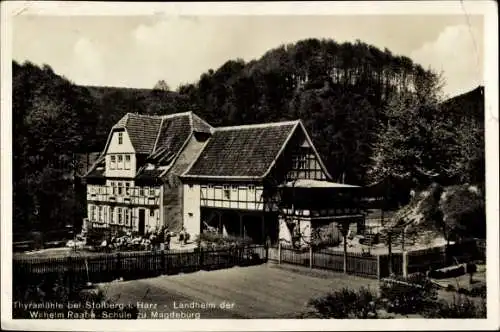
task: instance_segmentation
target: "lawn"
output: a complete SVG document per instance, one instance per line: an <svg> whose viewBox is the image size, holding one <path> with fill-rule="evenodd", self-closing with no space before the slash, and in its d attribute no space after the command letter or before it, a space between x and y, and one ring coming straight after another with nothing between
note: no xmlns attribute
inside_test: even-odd
<svg viewBox="0 0 500 332"><path fill-rule="evenodd" d="M155 313L181 312L188 313L198 313L201 318L283 318L292 317L297 313L305 309L305 305L310 298L327 293L333 290L348 287L355 289L365 286L375 290L377 286L377 280L368 279L319 270L310 270L306 268L278 266L271 264L259 265L261 266L238 267L222 270L206 272L202 271L193 273L122 282L117 282L102 284L108 297L117 298L120 303L131 303L142 302L156 305L155 308L139 308L146 318L154 318ZM181 302L199 306L203 304L209 308L189 309L178 308ZM225 304L222 310L220 304Z"/></svg>

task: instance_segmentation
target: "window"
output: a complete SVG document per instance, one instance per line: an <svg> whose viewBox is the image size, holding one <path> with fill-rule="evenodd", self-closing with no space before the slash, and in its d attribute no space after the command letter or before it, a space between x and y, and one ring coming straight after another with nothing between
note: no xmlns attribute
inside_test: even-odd
<svg viewBox="0 0 500 332"><path fill-rule="evenodd" d="M93 205L89 205L89 219L92 220L93 220L94 214L94 207Z"/></svg>
<svg viewBox="0 0 500 332"><path fill-rule="evenodd" d="M213 185L209 184L211 185L208 185L208 188L211 189L213 188Z"/></svg>
<svg viewBox="0 0 500 332"><path fill-rule="evenodd" d="M230 188L229 185L224 185L223 188L224 190L228 190Z"/></svg>
<svg viewBox="0 0 500 332"><path fill-rule="evenodd" d="M130 163L131 161L131 156L129 155L125 155L125 160L124 169L129 170L131 167Z"/></svg>
<svg viewBox="0 0 500 332"><path fill-rule="evenodd" d="M230 199L230 190L228 189L224 189L224 198L226 199Z"/></svg>
<svg viewBox="0 0 500 332"><path fill-rule="evenodd" d="M111 207L110 210L111 208L111 218L110 223L113 224L115 223L115 208Z"/></svg>
<svg viewBox="0 0 500 332"><path fill-rule="evenodd" d="M142 187L140 187L139 192L139 196L144 196L144 188Z"/></svg>
<svg viewBox="0 0 500 332"><path fill-rule="evenodd" d="M250 191L254 191L255 190L255 186L253 185L249 185L248 188Z"/></svg>
<svg viewBox="0 0 500 332"><path fill-rule="evenodd" d="M118 195L122 195L123 193L123 184L122 182L118 182Z"/></svg>
<svg viewBox="0 0 500 332"><path fill-rule="evenodd" d="M125 225L128 226L130 226L130 210L126 208L124 208L125 221Z"/></svg>
<svg viewBox="0 0 500 332"><path fill-rule="evenodd" d="M232 185L231 189L232 187L232 191L237 191L238 189L239 188L235 185Z"/></svg>
<svg viewBox="0 0 500 332"><path fill-rule="evenodd" d="M123 157L122 155L118 155L117 169L123 169Z"/></svg>
<svg viewBox="0 0 500 332"><path fill-rule="evenodd" d="M111 182L112 192L115 196L117 193L117 187L115 182Z"/></svg>
<svg viewBox="0 0 500 332"><path fill-rule="evenodd" d="M120 132L118 134L118 144L121 144L119 145L123 144L123 134L124 133Z"/></svg>
<svg viewBox="0 0 500 332"><path fill-rule="evenodd" d="M154 209L150 209L150 217L154 217L155 213L155 210Z"/></svg>
<svg viewBox="0 0 500 332"><path fill-rule="evenodd" d="M131 183L127 182L125 184L125 193L126 195L130 195L130 184Z"/></svg>
<svg viewBox="0 0 500 332"><path fill-rule="evenodd" d="M117 208L118 212L117 210L118 214L118 224L123 224L122 213L122 208Z"/></svg>
<svg viewBox="0 0 500 332"><path fill-rule="evenodd" d="M306 155L303 154L298 156L298 169L302 169L306 168Z"/></svg>
<svg viewBox="0 0 500 332"><path fill-rule="evenodd" d="M103 219L103 207L101 206L98 207L99 213L99 221L101 222L105 221Z"/></svg>
<svg viewBox="0 0 500 332"><path fill-rule="evenodd" d="M112 170L116 168L116 157L113 155L111 155L110 158L110 169L112 169Z"/></svg>
<svg viewBox="0 0 500 332"><path fill-rule="evenodd" d="M150 188L149 193L150 196L154 196L155 194L155 189L154 188Z"/></svg>

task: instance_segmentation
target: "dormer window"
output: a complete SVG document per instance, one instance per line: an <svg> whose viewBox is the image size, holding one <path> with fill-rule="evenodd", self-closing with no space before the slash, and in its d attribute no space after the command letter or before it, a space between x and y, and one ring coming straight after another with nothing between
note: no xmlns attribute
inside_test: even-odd
<svg viewBox="0 0 500 332"><path fill-rule="evenodd" d="M111 157L110 155L110 169L112 170L116 168L116 158L113 154Z"/></svg>
<svg viewBox="0 0 500 332"><path fill-rule="evenodd" d="M120 132L118 134L118 143L119 145L123 144L123 134L124 133Z"/></svg>

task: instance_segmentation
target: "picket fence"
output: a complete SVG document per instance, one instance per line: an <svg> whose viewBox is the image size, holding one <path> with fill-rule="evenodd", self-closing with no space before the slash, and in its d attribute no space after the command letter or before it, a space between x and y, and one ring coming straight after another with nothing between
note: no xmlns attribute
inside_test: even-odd
<svg viewBox="0 0 500 332"><path fill-rule="evenodd" d="M126 280L157 276L191 272L202 270L211 270L227 268L235 266L243 266L260 264L266 261L267 249L262 245L254 245L250 246L227 248L214 250L166 251L127 252L87 256L20 258L13 258L13 277L18 280L38 278L45 275L65 275L75 281L81 281L94 283L105 282L120 279Z"/></svg>
<svg viewBox="0 0 500 332"><path fill-rule="evenodd" d="M233 266L244 266L265 263L266 261L298 265L341 272L362 277L382 279L392 274L405 276L417 272L424 272L459 263L485 260L485 247L474 243L463 243L454 245L402 253L397 251L389 255L376 255L347 252L345 267L343 251L328 249L314 249L308 248L304 250L281 246L268 248L263 245L256 245L210 250L127 252L89 256L55 257L17 257L13 259L13 278L28 282L49 274L63 274L73 280L95 283L109 281L121 278L125 280L163 275L229 268Z"/></svg>
<svg viewBox="0 0 500 332"><path fill-rule="evenodd" d="M462 263L478 261L485 261L485 244L474 241L470 241L447 246L411 251L376 255L348 252L346 256L346 264L344 268L344 251L325 249L298 249L281 245L269 249L268 260L273 262L291 264L323 269L364 277L381 279L393 275L406 276L418 272L424 273L427 271L441 268L447 266Z"/></svg>
<svg viewBox="0 0 500 332"><path fill-rule="evenodd" d="M363 277L373 278L377 278L385 273L379 269L384 267L384 262L380 263L380 256L375 256L367 254L355 253L347 253L347 264L344 268L344 255L343 251L337 251L325 248L323 249L314 249L310 248L304 249L299 249L283 246L277 246L279 247L269 248L268 260L272 262L306 266L312 268L324 269L338 272L342 272Z"/></svg>

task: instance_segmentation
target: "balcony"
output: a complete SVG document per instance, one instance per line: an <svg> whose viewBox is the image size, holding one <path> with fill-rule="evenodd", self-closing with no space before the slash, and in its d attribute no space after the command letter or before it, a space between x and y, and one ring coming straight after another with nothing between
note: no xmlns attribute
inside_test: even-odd
<svg viewBox="0 0 500 332"><path fill-rule="evenodd" d="M147 190L135 187L130 188L122 187L100 186L94 186L92 189L87 191L87 202L97 202L121 204L126 205L149 206L155 206L160 205L160 192L158 188L151 190Z"/></svg>

